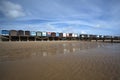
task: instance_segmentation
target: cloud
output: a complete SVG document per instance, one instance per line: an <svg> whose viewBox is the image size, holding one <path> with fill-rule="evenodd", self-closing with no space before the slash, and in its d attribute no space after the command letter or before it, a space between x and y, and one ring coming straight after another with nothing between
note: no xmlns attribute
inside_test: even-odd
<svg viewBox="0 0 120 80"><path fill-rule="evenodd" d="M1 11L3 15L8 18L16 18L20 17L25 16L24 10L23 9L21 5L14 3L13 3L9 1L2 1L2 3L0 5L0 13Z"/></svg>

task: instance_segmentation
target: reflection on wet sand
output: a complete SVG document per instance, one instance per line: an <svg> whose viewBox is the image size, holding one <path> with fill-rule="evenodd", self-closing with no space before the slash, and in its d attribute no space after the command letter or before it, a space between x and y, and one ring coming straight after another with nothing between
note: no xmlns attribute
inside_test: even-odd
<svg viewBox="0 0 120 80"><path fill-rule="evenodd" d="M102 43L94 42L90 42L70 41L66 42L62 41L64 42L6 42L0 43L0 80L120 80L120 75L119 77L120 71L120 44Z"/></svg>
<svg viewBox="0 0 120 80"><path fill-rule="evenodd" d="M36 43L23 43L25 42L21 43L16 43L12 42L14 43L1 43L2 47L1 45L1 50L0 50L2 54L0 56L0 61L8 61L12 60L12 61L17 59L28 58L36 56L49 56L54 55L65 54L74 53L78 51L89 49L94 48L104 47L104 43L87 42L65 42L59 43L58 41L57 45L55 41L55 43L53 42L54 43L49 42L45 42L39 43L39 41L36 45Z"/></svg>

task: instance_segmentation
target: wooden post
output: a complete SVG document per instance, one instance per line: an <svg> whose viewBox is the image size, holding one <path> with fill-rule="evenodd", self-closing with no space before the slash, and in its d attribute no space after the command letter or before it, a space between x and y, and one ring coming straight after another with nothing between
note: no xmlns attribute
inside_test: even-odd
<svg viewBox="0 0 120 80"><path fill-rule="evenodd" d="M9 34L9 41L11 41L11 36Z"/></svg>
<svg viewBox="0 0 120 80"><path fill-rule="evenodd" d="M111 43L113 43L113 39L111 35Z"/></svg>
<svg viewBox="0 0 120 80"><path fill-rule="evenodd" d="M90 35L89 40L91 41L92 40Z"/></svg>
<svg viewBox="0 0 120 80"><path fill-rule="evenodd" d="M52 40L54 41L54 36Z"/></svg>
<svg viewBox="0 0 120 80"><path fill-rule="evenodd" d="M27 41L29 41L28 35L27 37Z"/></svg>
<svg viewBox="0 0 120 80"><path fill-rule="evenodd" d="M2 41L2 35L0 35L0 41Z"/></svg>
<svg viewBox="0 0 120 80"><path fill-rule="evenodd" d="M105 37L103 37L103 43L105 41Z"/></svg>
<svg viewBox="0 0 120 80"><path fill-rule="evenodd" d="M47 37L48 39L48 41L50 41L49 37Z"/></svg>
<svg viewBox="0 0 120 80"><path fill-rule="evenodd" d="M42 42L44 38L45 37L41 37Z"/></svg>
<svg viewBox="0 0 120 80"><path fill-rule="evenodd" d="M19 41L21 41L20 34L19 36Z"/></svg>
<svg viewBox="0 0 120 80"><path fill-rule="evenodd" d="M36 35L35 38L34 36L35 40L34 41L36 42Z"/></svg>

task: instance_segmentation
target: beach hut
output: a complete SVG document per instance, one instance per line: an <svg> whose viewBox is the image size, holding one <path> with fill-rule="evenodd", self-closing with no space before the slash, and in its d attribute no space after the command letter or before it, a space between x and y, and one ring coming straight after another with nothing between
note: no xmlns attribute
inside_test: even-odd
<svg viewBox="0 0 120 80"><path fill-rule="evenodd" d="M36 41L36 31L30 31L30 36L28 37L29 41Z"/></svg>
<svg viewBox="0 0 120 80"><path fill-rule="evenodd" d="M80 39L83 40L87 40L88 38L88 34L80 34Z"/></svg>
<svg viewBox="0 0 120 80"><path fill-rule="evenodd" d="M89 38L93 40L96 40L97 39L97 35L89 35Z"/></svg>
<svg viewBox="0 0 120 80"><path fill-rule="evenodd" d="M10 36L17 36L18 32L15 30L10 30Z"/></svg>
<svg viewBox="0 0 120 80"><path fill-rule="evenodd" d="M59 33L59 37L63 38L61 37L63 37L63 33Z"/></svg>
<svg viewBox="0 0 120 80"><path fill-rule="evenodd" d="M74 37L76 37L77 39L78 35L77 33L76 33L74 33Z"/></svg>
<svg viewBox="0 0 120 80"><path fill-rule="evenodd" d="M63 37L66 37L67 36L66 33L63 33Z"/></svg>
<svg viewBox="0 0 120 80"><path fill-rule="evenodd" d="M59 37L59 32L56 32L56 37Z"/></svg>
<svg viewBox="0 0 120 80"><path fill-rule="evenodd" d="M75 33L69 33L69 36L67 37L73 37L71 36Z"/></svg>
<svg viewBox="0 0 120 80"><path fill-rule="evenodd" d="M25 36L30 36L30 31L25 31Z"/></svg>
<svg viewBox="0 0 120 80"><path fill-rule="evenodd" d="M120 38L119 36L113 36L111 37L115 40L119 40Z"/></svg>
<svg viewBox="0 0 120 80"><path fill-rule="evenodd" d="M101 35L97 35L97 39L100 40L104 37Z"/></svg>
<svg viewBox="0 0 120 80"><path fill-rule="evenodd" d="M51 32L47 32L47 37L51 37Z"/></svg>
<svg viewBox="0 0 120 80"><path fill-rule="evenodd" d="M24 36L24 31L22 30L18 30L18 34L17 32L18 36Z"/></svg>
<svg viewBox="0 0 120 80"><path fill-rule="evenodd" d="M47 34L44 30L42 33L43 38L44 37L48 36L47 35Z"/></svg>
<svg viewBox="0 0 120 80"><path fill-rule="evenodd" d="M89 36L86 34L80 34L80 37L83 38L87 38Z"/></svg>
<svg viewBox="0 0 120 80"><path fill-rule="evenodd" d="M51 37L56 37L56 33L55 32L51 32Z"/></svg>
<svg viewBox="0 0 120 80"><path fill-rule="evenodd" d="M66 32L66 37L70 37L68 32L67 34Z"/></svg>
<svg viewBox="0 0 120 80"><path fill-rule="evenodd" d="M72 33L72 37L75 37L75 35L76 34Z"/></svg>
<svg viewBox="0 0 120 80"><path fill-rule="evenodd" d="M36 32L36 36L42 37L40 36L42 36L42 32L38 31Z"/></svg>
<svg viewBox="0 0 120 80"><path fill-rule="evenodd" d="M101 35L96 35L97 38L101 37L99 36Z"/></svg>
<svg viewBox="0 0 120 80"><path fill-rule="evenodd" d="M36 32L34 31L30 31L30 36L36 36Z"/></svg>
<svg viewBox="0 0 120 80"><path fill-rule="evenodd" d="M99 38L103 38L103 36L101 35L99 35Z"/></svg>
<svg viewBox="0 0 120 80"><path fill-rule="evenodd" d="M5 36L9 36L9 30L1 30L1 35Z"/></svg>
<svg viewBox="0 0 120 80"><path fill-rule="evenodd" d="M112 37L113 36L105 35L104 38L107 39L111 39Z"/></svg>
<svg viewBox="0 0 120 80"><path fill-rule="evenodd" d="M72 33L72 37L78 37L78 34L76 33Z"/></svg>

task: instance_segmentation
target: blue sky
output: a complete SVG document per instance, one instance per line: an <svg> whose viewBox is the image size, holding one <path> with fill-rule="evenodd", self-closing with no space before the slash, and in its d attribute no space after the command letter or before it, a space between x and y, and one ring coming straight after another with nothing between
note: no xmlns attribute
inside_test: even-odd
<svg viewBox="0 0 120 80"><path fill-rule="evenodd" d="M120 35L120 0L0 0L0 29L8 29L6 30L14 29L18 30L20 29L24 30L39 31L47 31L64 32L83 33L89 34L93 34L112 35Z"/></svg>

